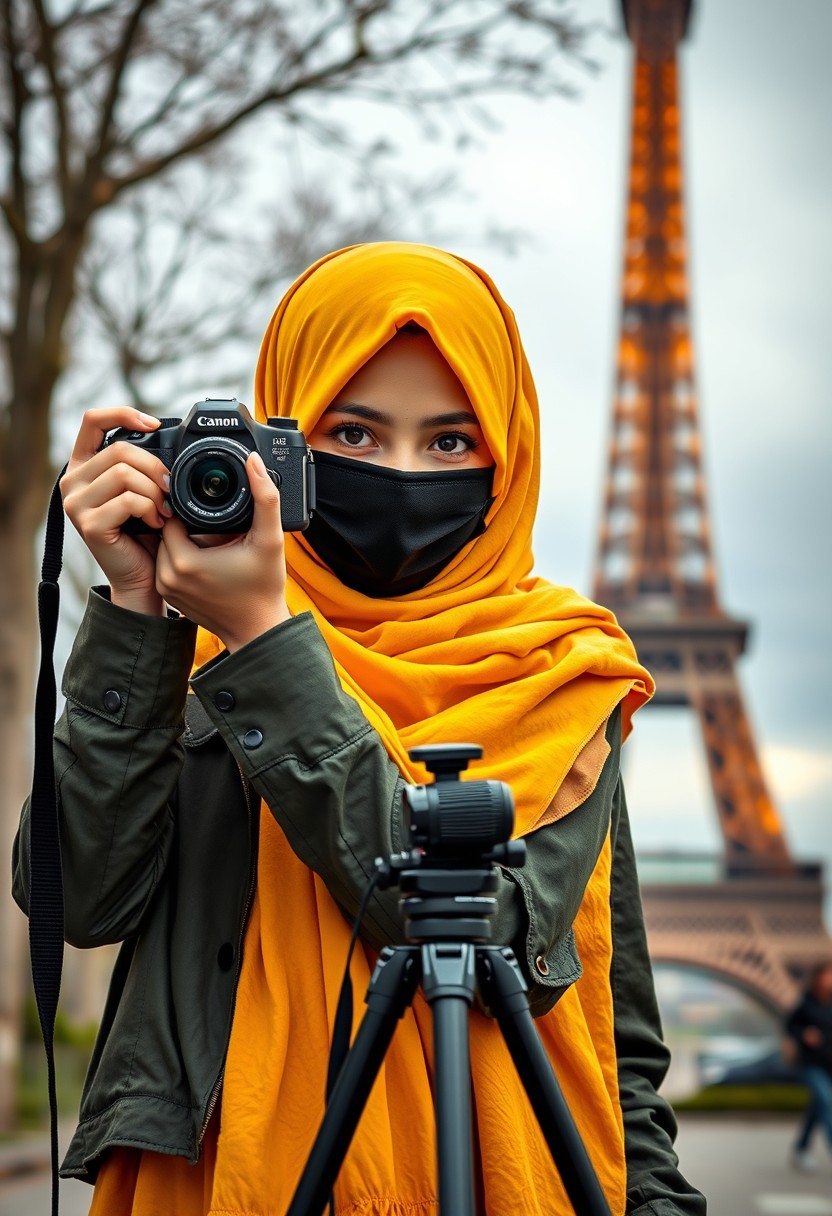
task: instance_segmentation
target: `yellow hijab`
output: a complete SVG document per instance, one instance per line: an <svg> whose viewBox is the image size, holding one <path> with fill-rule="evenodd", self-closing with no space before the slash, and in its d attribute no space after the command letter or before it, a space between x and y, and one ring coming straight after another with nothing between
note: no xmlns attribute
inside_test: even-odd
<svg viewBox="0 0 832 1216"><path fill-rule="evenodd" d="M619 702L626 736L632 714L652 693L653 682L610 612L568 590L532 576L531 536L538 498L540 452L537 396L513 315L486 274L466 260L423 245L385 242L341 249L319 260L294 283L276 309L263 339L255 380L255 409L259 422L274 414L294 417L307 435L343 385L409 320L425 328L467 391L496 465L486 532L469 543L428 586L398 598L373 599L341 584L297 533L286 535L289 611L312 611L332 652L343 687L359 702L400 769L410 781L425 781L425 770L408 759L408 749L430 743L460 741L481 743L485 756L471 775L508 781L515 795L517 835L535 829L580 752ZM202 633L197 654L197 666L219 650L218 640Z"/></svg>

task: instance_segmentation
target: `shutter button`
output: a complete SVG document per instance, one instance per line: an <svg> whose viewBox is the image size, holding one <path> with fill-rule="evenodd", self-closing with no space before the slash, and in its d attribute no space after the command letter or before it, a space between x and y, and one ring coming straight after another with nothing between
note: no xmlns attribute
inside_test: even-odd
<svg viewBox="0 0 832 1216"><path fill-rule="evenodd" d="M121 708L122 700L121 696L118 691L111 689L105 692L103 698L103 703L108 712L115 713Z"/></svg>
<svg viewBox="0 0 832 1216"><path fill-rule="evenodd" d="M223 712L231 711L235 707L236 703L235 697L230 691L224 690L219 690L215 697L215 704L218 709Z"/></svg>
<svg viewBox="0 0 832 1216"><path fill-rule="evenodd" d="M263 733L258 729L251 729L244 735L242 740L244 747L250 750L255 749L261 745L263 741Z"/></svg>
<svg viewBox="0 0 832 1216"><path fill-rule="evenodd" d="M535 966L539 974L544 977L549 976L549 966L544 956L540 955L535 960Z"/></svg>

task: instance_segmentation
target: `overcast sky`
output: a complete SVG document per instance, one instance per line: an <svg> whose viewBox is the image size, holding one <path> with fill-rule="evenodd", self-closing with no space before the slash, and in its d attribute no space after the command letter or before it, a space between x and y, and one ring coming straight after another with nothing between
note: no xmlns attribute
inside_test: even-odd
<svg viewBox="0 0 832 1216"><path fill-rule="evenodd" d="M832 715L828 684L832 671L831 502L832 454L829 389L832 378L832 138L832 78L827 61L832 39L832 4L827 0L706 0L695 7L693 26L680 55L693 332L712 525L724 609L752 623L750 647L738 668L758 746L793 851L801 857L823 855L832 872ZM503 107L503 132L462 162L464 179L477 194L476 210L533 233L534 243L514 258L459 240L452 247L488 268L517 316L541 396L544 446L544 488L535 546L539 572L588 593L604 476L618 310L632 47L622 36L595 43L604 71L585 81L579 102L512 103ZM687 711L647 710L638 719L628 762L628 791L638 846L717 849L721 843L697 725ZM614 0L583 0L578 9L620 29Z"/></svg>

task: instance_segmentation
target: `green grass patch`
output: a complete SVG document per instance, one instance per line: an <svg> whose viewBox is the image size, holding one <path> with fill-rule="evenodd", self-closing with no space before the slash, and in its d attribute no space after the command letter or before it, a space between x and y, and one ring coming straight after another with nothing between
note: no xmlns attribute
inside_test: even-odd
<svg viewBox="0 0 832 1216"><path fill-rule="evenodd" d="M720 1085L707 1087L691 1097L673 1102L674 1110L681 1112L690 1111L739 1111L790 1113L803 1111L808 1101L808 1091L800 1084L772 1083L758 1083L751 1085Z"/></svg>

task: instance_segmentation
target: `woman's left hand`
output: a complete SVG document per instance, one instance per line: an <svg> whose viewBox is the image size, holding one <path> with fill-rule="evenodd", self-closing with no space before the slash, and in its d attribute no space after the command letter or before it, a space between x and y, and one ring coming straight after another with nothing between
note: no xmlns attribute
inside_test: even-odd
<svg viewBox="0 0 832 1216"><path fill-rule="evenodd" d="M178 517L165 521L156 562L156 588L165 600L183 615L217 635L231 653L290 616L285 599L286 571L279 494L258 454L252 453L245 464L255 507L251 529L245 534L199 538L189 536L183 522Z"/></svg>

